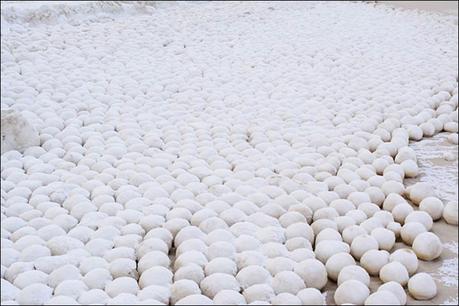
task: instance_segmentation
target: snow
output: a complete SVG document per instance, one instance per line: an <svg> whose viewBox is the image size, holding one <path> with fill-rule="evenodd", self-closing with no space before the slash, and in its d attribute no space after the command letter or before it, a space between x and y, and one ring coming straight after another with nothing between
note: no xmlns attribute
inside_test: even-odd
<svg viewBox="0 0 459 306"><path fill-rule="evenodd" d="M358 242L368 238L366 231L388 227L393 215L382 204L392 193L405 194L404 177L417 171L414 167L403 168L397 161L418 162L421 179L434 187L438 197L446 202L456 196L457 171L440 172L436 162L427 163L425 157L433 151L437 160L447 149L428 144L429 140L409 144L409 138L419 138L420 131L446 138L450 133L437 134L457 123L457 21L446 16L353 2L156 2L134 1L29 2L3 1L1 9L1 110L19 112L39 134L40 145L32 145L22 152L9 150L1 154L2 284L8 275L8 291L1 299L21 302L102 301L106 303L191 302L208 303L223 290L231 290L227 298L243 299L247 302L274 302L284 296L296 301L305 284L294 266L315 256L324 264L339 251L353 260L364 254ZM14 287L28 271L17 271L21 261L31 261L47 284L34 284L22 289ZM355 225L356 243L350 256L350 241L340 241L346 227ZM445 261L439 272L446 283L458 275L449 274L456 264ZM361 295L368 296L367 286L362 284ZM321 243L313 245L320 233Z"/></svg>

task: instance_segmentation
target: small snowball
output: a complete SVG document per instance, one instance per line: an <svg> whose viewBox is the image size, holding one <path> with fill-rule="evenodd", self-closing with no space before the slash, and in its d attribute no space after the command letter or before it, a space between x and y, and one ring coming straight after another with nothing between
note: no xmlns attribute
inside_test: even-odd
<svg viewBox="0 0 459 306"><path fill-rule="evenodd" d="M428 232L432 229L433 223L432 217L427 213L423 211L412 211L405 219L405 224L412 222L417 222L421 223L425 227Z"/></svg>
<svg viewBox="0 0 459 306"><path fill-rule="evenodd" d="M315 249L315 253L318 260L319 260L323 263L326 263L329 258L333 255L337 253L344 252L349 253L350 251L349 245L345 243L340 241L330 240L325 240L316 245Z"/></svg>
<svg viewBox="0 0 459 306"><path fill-rule="evenodd" d="M325 305L325 301L324 297L320 291L318 289L314 288L307 288L300 290L297 295L297 297L301 300L301 304L304 305Z"/></svg>
<svg viewBox="0 0 459 306"><path fill-rule="evenodd" d="M214 304L212 300L206 296L199 294L193 294L179 300L175 305L212 305Z"/></svg>
<svg viewBox="0 0 459 306"><path fill-rule="evenodd" d="M414 297L417 300L427 300L431 299L437 295L437 287L434 280L429 274L425 273L418 273L411 277L408 283L408 288L410 295Z"/></svg>
<svg viewBox="0 0 459 306"><path fill-rule="evenodd" d="M351 265L344 267L340 272L337 281L338 286L345 282L345 281L353 279L361 282L367 286L371 285L370 284L370 277L366 270L359 266L355 265Z"/></svg>
<svg viewBox="0 0 459 306"><path fill-rule="evenodd" d="M366 285L356 280L349 280L342 283L336 290L334 296L335 303L338 305L343 305L341 304L349 303L357 305L363 305L365 301L370 294L370 291Z"/></svg>
<svg viewBox="0 0 459 306"><path fill-rule="evenodd" d="M328 277L333 280L337 280L339 274L344 267L356 264L355 260L350 254L345 252L340 252L342 253L337 253L331 256L327 261L325 265L327 272Z"/></svg>
<svg viewBox="0 0 459 306"><path fill-rule="evenodd" d="M372 249L364 253L360 259L360 263L363 268L371 275L374 276L379 275L381 268L389 262L389 254L387 251L383 251L377 250Z"/></svg>
<svg viewBox="0 0 459 306"><path fill-rule="evenodd" d="M392 261L396 261L401 263L405 266L407 270L410 275L414 274L417 271L418 267L418 259L416 255L412 250L407 248L402 248L404 249L399 249L393 252L390 256L389 260L392 262Z"/></svg>
<svg viewBox="0 0 459 306"><path fill-rule="evenodd" d="M402 240L408 245L412 245L412 244L414 240L418 235L427 231L424 225L418 222L409 222L411 223L407 223L401 228L400 233Z"/></svg>
<svg viewBox="0 0 459 306"><path fill-rule="evenodd" d="M394 281L402 285L403 286L405 286L408 281L409 277L408 271L407 270L404 265L396 261L387 264L382 267L379 274L380 278L383 282L387 282Z"/></svg>
<svg viewBox="0 0 459 306"><path fill-rule="evenodd" d="M262 301L269 302L275 295L273 288L269 285L265 284L258 284L250 287L243 291L243 295L248 303L251 303L257 301Z"/></svg>
<svg viewBox="0 0 459 306"><path fill-rule="evenodd" d="M383 228L377 228L371 231L371 236L377 240L379 247L379 249L389 251L394 247L396 238L395 239L395 234L391 231L387 229Z"/></svg>
<svg viewBox="0 0 459 306"><path fill-rule="evenodd" d="M426 212L431 216L434 221L440 219L442 215L443 211L443 205L442 201L435 197L427 197L422 200L419 205L419 209Z"/></svg>
<svg viewBox="0 0 459 306"><path fill-rule="evenodd" d="M176 281L172 284L171 289L171 303L174 305L181 299L187 296L195 294L201 294L201 291L198 285L198 284L191 280L184 279Z"/></svg>
<svg viewBox="0 0 459 306"><path fill-rule="evenodd" d="M301 302L301 300L296 296L292 294L283 292L277 295L271 299L271 304L274 305L302 305Z"/></svg>
<svg viewBox="0 0 459 306"><path fill-rule="evenodd" d="M240 290L240 286L236 278L231 275L222 273L216 273L206 277L201 281L200 286L203 293L207 296L213 298L219 292L223 290L231 290L238 291Z"/></svg>
<svg viewBox="0 0 459 306"><path fill-rule="evenodd" d="M327 271L325 266L319 260L313 259L307 259L302 261L295 266L294 271L297 274L302 278L308 288L315 288L321 290L327 283Z"/></svg>
<svg viewBox="0 0 459 306"><path fill-rule="evenodd" d="M215 305L242 305L246 304L246 301L244 296L238 292L233 290L223 290L218 293L214 297L213 301Z"/></svg>
<svg viewBox="0 0 459 306"><path fill-rule="evenodd" d="M242 288L245 289L253 285L267 283L268 285L271 281L271 275L267 270L262 267L254 265L250 265L242 269L237 273L236 278Z"/></svg>
<svg viewBox="0 0 459 306"><path fill-rule="evenodd" d="M442 216L443 216L443 218L448 224L457 225L458 225L458 203L456 202L450 202L445 205Z"/></svg>
<svg viewBox="0 0 459 306"><path fill-rule="evenodd" d="M418 204L424 199L428 197L433 196L435 195L432 187L429 183L419 182L410 187L409 196L410 200L416 205L420 205Z"/></svg>
<svg viewBox="0 0 459 306"><path fill-rule="evenodd" d="M301 289L305 288L304 281L295 273L291 271L283 271L278 273L277 273L272 281L272 286L276 294L285 292L293 294L297 294Z"/></svg>
<svg viewBox="0 0 459 306"><path fill-rule="evenodd" d="M30 305L43 305L52 298L53 289L43 284L32 284L21 290L17 295L16 300L19 304Z"/></svg>
<svg viewBox="0 0 459 306"><path fill-rule="evenodd" d="M393 293L389 291L382 290L373 293L365 300L364 305L400 305L400 301L399 300Z"/></svg>
<svg viewBox="0 0 459 306"><path fill-rule="evenodd" d="M429 232L425 232L420 234L414 239L412 247L413 250L416 254L418 258L429 261L433 260L437 258L442 254L443 246L439 238L433 233Z"/></svg>
<svg viewBox="0 0 459 306"><path fill-rule="evenodd" d="M403 287L398 283L393 281L390 281L379 286L378 291L388 291L392 293L396 296L399 301L400 305L405 305L407 300L407 296L405 291Z"/></svg>
<svg viewBox="0 0 459 306"><path fill-rule="evenodd" d="M363 254L369 250L373 249L377 250L378 248L378 241L373 237L369 235L365 234L363 235L358 236L352 241L351 248L351 253L357 260L361 260L360 259Z"/></svg>
<svg viewBox="0 0 459 306"><path fill-rule="evenodd" d="M139 285L138 285L136 280L132 278L128 277L119 277L106 285L105 290L109 296L113 298L123 293L127 293L131 294L136 295L139 289Z"/></svg>

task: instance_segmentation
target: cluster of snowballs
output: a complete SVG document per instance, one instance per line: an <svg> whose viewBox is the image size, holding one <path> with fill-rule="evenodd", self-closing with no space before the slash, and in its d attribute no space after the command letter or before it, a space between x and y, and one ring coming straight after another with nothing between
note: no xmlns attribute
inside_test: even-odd
<svg viewBox="0 0 459 306"><path fill-rule="evenodd" d="M438 17L376 8L364 3L197 3L166 6L147 16L73 26L64 23L53 26L20 27L2 36L2 107L20 111L40 133L40 145L1 154L1 304L110 304L181 305L230 304L317 305L326 302L322 293L329 282L336 282L335 304L407 304L407 290L414 299L428 300L438 293L432 276L418 271L419 262L439 259L443 242L432 232L433 222L441 219L456 226L458 222L457 202L443 203L427 183L405 186L404 179L418 176L417 156L408 144L444 131L453 145L458 143L457 28ZM384 282L374 293L368 287L373 276Z"/></svg>

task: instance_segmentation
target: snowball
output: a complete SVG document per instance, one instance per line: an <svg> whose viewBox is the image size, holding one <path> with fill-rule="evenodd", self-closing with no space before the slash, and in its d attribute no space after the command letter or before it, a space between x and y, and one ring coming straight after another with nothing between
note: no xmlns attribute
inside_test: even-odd
<svg viewBox="0 0 459 306"><path fill-rule="evenodd" d="M47 305L79 305L79 304L74 298L66 296L59 295L55 295L49 300L44 304Z"/></svg>
<svg viewBox="0 0 459 306"><path fill-rule="evenodd" d="M424 225L418 222L409 222L411 223L407 223L401 228L400 233L402 240L408 245L412 245L412 244L414 240L418 235L427 231Z"/></svg>
<svg viewBox="0 0 459 306"><path fill-rule="evenodd" d="M16 301L20 304L31 305L42 305L52 298L53 289L43 284L32 284L23 289L18 293L16 297Z"/></svg>
<svg viewBox="0 0 459 306"><path fill-rule="evenodd" d="M275 295L273 288L269 285L265 284L258 284L250 287L243 291L243 295L248 303L251 303L257 301L264 301L269 302Z"/></svg>
<svg viewBox="0 0 459 306"><path fill-rule="evenodd" d="M352 242L351 247L351 254L358 260L360 259L363 254L369 250L374 249L378 250L378 241L373 237L369 235L365 234L357 236Z"/></svg>
<svg viewBox="0 0 459 306"><path fill-rule="evenodd" d="M305 287L303 280L295 273L291 271L283 271L276 274L272 281L272 286L276 294L285 292L293 294L297 294L299 291Z"/></svg>
<svg viewBox="0 0 459 306"><path fill-rule="evenodd" d="M284 271L293 271L296 264L292 259L285 257L276 257L274 258L270 258L266 260L265 268L270 272L272 276L274 276L278 273Z"/></svg>
<svg viewBox="0 0 459 306"><path fill-rule="evenodd" d="M232 275L221 273L216 273L206 277L201 281L200 286L203 293L207 296L213 298L219 292L223 290L233 290L238 291L240 290L240 286L236 279Z"/></svg>
<svg viewBox="0 0 459 306"><path fill-rule="evenodd" d="M325 301L324 297L319 290L318 290L314 288L306 288L301 290L297 293L297 297L301 300L301 304L304 305L325 305Z"/></svg>
<svg viewBox="0 0 459 306"><path fill-rule="evenodd" d="M399 299L392 293L389 291L383 290L372 293L365 301L364 304L367 305L400 305Z"/></svg>
<svg viewBox="0 0 459 306"><path fill-rule="evenodd" d="M215 305L242 305L246 304L246 301L244 296L238 292L237 291L229 290L223 290L218 293L214 297L213 301Z"/></svg>
<svg viewBox="0 0 459 306"><path fill-rule="evenodd" d="M368 273L363 268L356 265L351 265L344 267L340 272L337 281L338 286L342 284L344 282L348 280L352 280L353 279L361 282L367 286L371 285L370 284L370 277Z"/></svg>
<svg viewBox="0 0 459 306"><path fill-rule="evenodd" d="M132 278L128 277L119 277L106 285L105 290L108 295L113 298L123 293L127 293L131 294L136 295L139 289L139 285L138 285L136 280Z"/></svg>
<svg viewBox="0 0 459 306"><path fill-rule="evenodd" d="M412 222L417 222L422 224L428 231L432 229L433 223L432 217L427 213L423 211L412 211L405 219L405 224Z"/></svg>
<svg viewBox="0 0 459 306"><path fill-rule="evenodd" d="M176 281L172 284L171 289L171 303L174 305L180 300L185 297L191 295L196 294L200 294L201 292L200 288L199 288L198 284L191 280L184 279Z"/></svg>
<svg viewBox="0 0 459 306"><path fill-rule="evenodd" d="M365 301L370 294L370 291L367 286L360 282L356 280L349 280L342 283L336 290L334 296L335 303L338 305L343 305L341 304L349 303L359 305L363 305Z"/></svg>
<svg viewBox="0 0 459 306"><path fill-rule="evenodd" d="M315 288L321 290L327 283L327 271L324 265L319 260L313 259L307 259L300 262L295 266L294 271L297 274L302 278L308 288Z"/></svg>
<svg viewBox="0 0 459 306"><path fill-rule="evenodd" d="M163 304L168 304L170 300L171 296L171 292L169 286L152 285L144 288L137 293L137 297L141 300L155 300Z"/></svg>
<svg viewBox="0 0 459 306"><path fill-rule="evenodd" d="M328 259L325 265L328 277L333 280L337 280L339 274L344 267L352 265L355 265L355 261L353 257L349 254L345 252L341 252L333 255Z"/></svg>
<svg viewBox="0 0 459 306"><path fill-rule="evenodd" d="M442 215L443 211L443 205L442 201L435 197L427 197L422 200L419 205L419 209L426 212L431 216L434 221L439 219Z"/></svg>
<svg viewBox="0 0 459 306"><path fill-rule="evenodd" d="M165 253L158 251L151 251L142 256L138 262L138 264L133 268L138 270L138 272L142 274L145 271L154 266L158 266L169 267L170 263L169 257ZM131 270L131 266L123 268L119 260L120 265L111 263L110 266L110 270L113 275L117 274L129 274L131 278L136 274ZM129 275L124 275L127 276Z"/></svg>
<svg viewBox="0 0 459 306"><path fill-rule="evenodd" d="M332 240L325 240L316 245L315 250L315 252L317 259L324 263L333 255L337 253L344 252L348 253L350 250L349 246L346 243L338 241Z"/></svg>
<svg viewBox="0 0 459 306"><path fill-rule="evenodd" d="M7 151L16 150L23 153L27 148L41 145L40 144L40 138L38 133L28 120L20 113L11 109L2 109L1 114L1 154Z"/></svg>
<svg viewBox="0 0 459 306"><path fill-rule="evenodd" d="M371 275L373 276L378 275L382 267L388 263L389 261L389 254L387 251L383 251L372 249L364 253L360 259L360 263L363 268Z"/></svg>
<svg viewBox="0 0 459 306"><path fill-rule="evenodd" d="M237 273L236 278L242 288L245 289L253 285L267 283L268 285L271 281L271 275L267 270L262 267L254 265L250 265L242 269Z"/></svg>
<svg viewBox="0 0 459 306"><path fill-rule="evenodd" d="M383 228L377 228L371 231L371 235L374 239L375 238L378 243L379 247L379 249L389 251L392 249L395 244L395 234L391 231L387 229Z"/></svg>
<svg viewBox="0 0 459 306"><path fill-rule="evenodd" d="M403 286L408 282L409 276L408 272L404 265L396 261L393 261L383 266L380 271L379 276L382 281L385 282L395 281Z"/></svg>
<svg viewBox="0 0 459 306"><path fill-rule="evenodd" d="M394 294L397 298L401 306L406 304L407 297L404 289L399 283L392 281L384 283L380 286L379 287L377 291L388 291Z"/></svg>
<svg viewBox="0 0 459 306"><path fill-rule="evenodd" d="M58 295L67 296L74 298L76 301L81 294L83 292L88 290L88 288L85 283L79 280L66 280L55 287L54 291L54 295Z"/></svg>
<svg viewBox="0 0 459 306"><path fill-rule="evenodd" d="M446 204L443 210L443 215L442 213L443 218L448 224L457 225L458 223L458 203L456 202L450 202Z"/></svg>
<svg viewBox="0 0 459 306"><path fill-rule="evenodd" d="M105 291L104 291L100 289L91 289L93 290L86 291L81 293L80 297L78 298L78 302L81 304L89 305L90 304L100 303L104 303L110 298Z"/></svg>
<svg viewBox="0 0 459 306"><path fill-rule="evenodd" d="M281 293L271 299L271 304L274 305L301 305L301 302L299 298L292 294L288 293Z"/></svg>
<svg viewBox="0 0 459 306"><path fill-rule="evenodd" d="M425 232L418 235L414 240L412 246L413 251L415 252L418 258L429 261L437 258L441 255L443 248L442 244L439 238L434 234L430 232Z"/></svg>
<svg viewBox="0 0 459 306"><path fill-rule="evenodd" d="M212 300L205 296L200 294L193 294L179 300L175 305L212 305L214 304Z"/></svg>
<svg viewBox="0 0 459 306"><path fill-rule="evenodd" d="M425 273L418 273L411 277L408 283L408 289L410 294L417 300L427 300L431 299L437 295L437 287L434 280L429 274Z"/></svg>
<svg viewBox="0 0 459 306"><path fill-rule="evenodd" d="M139 284L140 288L144 288L151 285L162 285L164 286L172 283L173 274L170 270L164 267L160 266L153 266L142 273L139 279Z"/></svg>
<svg viewBox="0 0 459 306"><path fill-rule="evenodd" d="M189 279L199 284L204 277L205 277L203 269L199 265L192 263L187 265L176 270L174 276L174 280L177 281L181 279Z"/></svg>
<svg viewBox="0 0 459 306"><path fill-rule="evenodd" d="M424 199L428 197L434 196L434 192L433 189L430 184L421 182L419 182L410 187L409 196L410 200L416 205L420 205L418 204Z"/></svg>

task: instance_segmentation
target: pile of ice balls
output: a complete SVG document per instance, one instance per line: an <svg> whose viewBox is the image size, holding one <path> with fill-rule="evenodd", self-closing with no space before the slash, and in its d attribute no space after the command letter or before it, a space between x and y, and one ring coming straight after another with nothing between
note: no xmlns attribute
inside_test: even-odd
<svg viewBox="0 0 459 306"><path fill-rule="evenodd" d="M451 144L458 143L457 27L439 16L395 10L359 3L183 3L161 7L150 16L69 24L13 27L2 39L1 106L21 113L39 133L40 145L1 154L1 304L149 304L274 304L324 304L324 286L336 281L335 304L406 304L406 289L414 299L427 300L438 294L432 276L418 271L419 262L439 259L443 242L432 231L433 222L443 219L450 224L458 224L457 203L444 203L426 182L406 187L404 180L418 175L416 155L408 143L446 131ZM374 293L369 290L370 276L378 276L383 283ZM404 248L394 248L396 242L407 244Z"/></svg>

